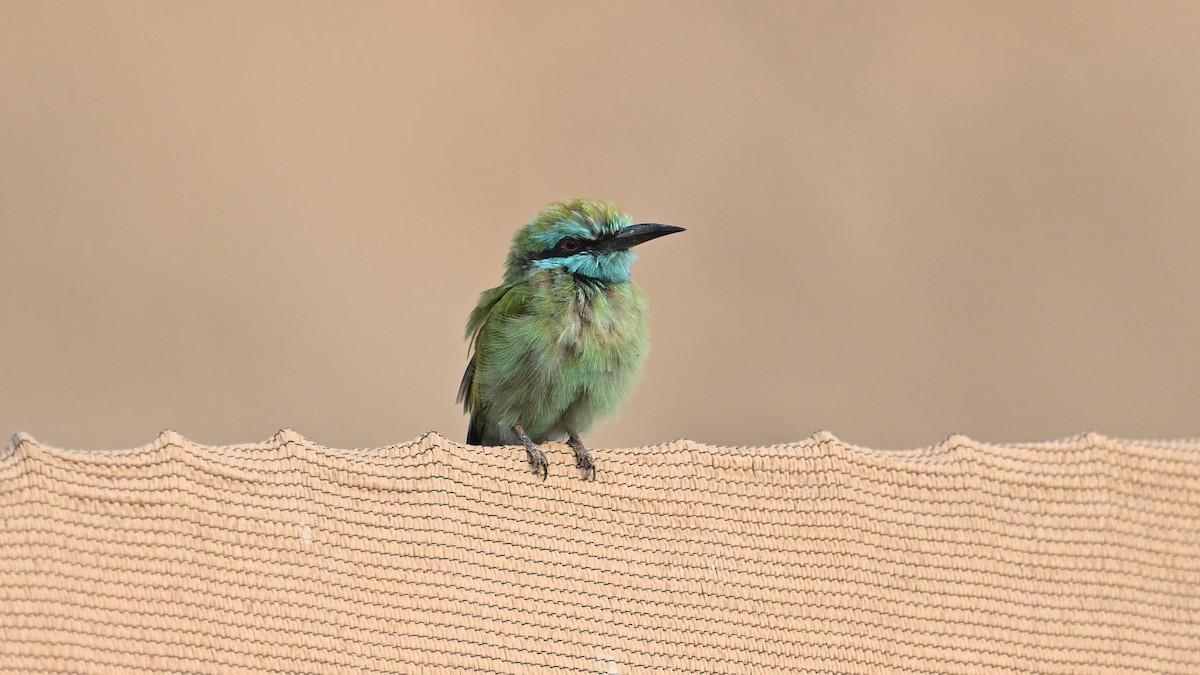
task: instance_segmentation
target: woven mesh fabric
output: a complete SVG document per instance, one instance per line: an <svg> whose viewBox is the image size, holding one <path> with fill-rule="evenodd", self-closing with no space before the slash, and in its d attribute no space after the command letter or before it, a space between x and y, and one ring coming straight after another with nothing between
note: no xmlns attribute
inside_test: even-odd
<svg viewBox="0 0 1200 675"><path fill-rule="evenodd" d="M0 671L7 673L422 673L449 672L516 673L1200 673L1200 441L1120 441L1095 434L1049 443L992 446L956 436L933 448L882 452L853 446L823 432L795 445L723 449L685 441L647 448L598 451L599 481L582 482L565 445L547 444L552 473L545 483L530 474L519 449L462 447L432 433L409 444L370 450L330 450L285 430L266 443L206 448L167 431L148 446L124 451L62 451L19 434L0 455Z"/></svg>

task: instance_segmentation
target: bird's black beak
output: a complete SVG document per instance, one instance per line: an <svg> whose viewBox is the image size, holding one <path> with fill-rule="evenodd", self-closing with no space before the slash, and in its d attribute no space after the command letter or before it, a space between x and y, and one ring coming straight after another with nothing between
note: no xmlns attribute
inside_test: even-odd
<svg viewBox="0 0 1200 675"><path fill-rule="evenodd" d="M628 226L616 232L616 234L602 242L603 247L608 250L626 250L637 245L662 236L685 231L682 227L652 223L642 223Z"/></svg>

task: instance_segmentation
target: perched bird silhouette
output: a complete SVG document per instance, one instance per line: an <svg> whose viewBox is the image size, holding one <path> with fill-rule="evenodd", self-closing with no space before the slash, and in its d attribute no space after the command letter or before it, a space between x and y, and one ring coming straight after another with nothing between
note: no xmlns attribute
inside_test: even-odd
<svg viewBox="0 0 1200 675"><path fill-rule="evenodd" d="M631 248L646 241L685 230L680 227L651 223L636 224L609 202L579 199L554 202L515 234L507 259L503 284L482 293L465 326L473 351L457 394L470 418L466 443L477 445L524 445L534 474L548 475L548 461L536 443L566 439L585 478L595 478L595 462L580 438L596 420L613 415L638 382L649 349L646 301L641 290L630 280L630 267L636 258Z"/></svg>

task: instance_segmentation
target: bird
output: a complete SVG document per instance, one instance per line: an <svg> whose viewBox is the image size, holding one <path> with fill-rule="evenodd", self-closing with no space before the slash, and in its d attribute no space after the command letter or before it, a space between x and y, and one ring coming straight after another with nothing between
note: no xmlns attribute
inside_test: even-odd
<svg viewBox="0 0 1200 675"><path fill-rule="evenodd" d="M637 258L631 248L654 239L686 230L680 226L635 222L609 201L575 198L553 202L515 233L507 256L503 283L482 293L466 324L469 358L457 397L469 419L466 444L487 446L522 445L533 473L547 478L550 466L538 443L567 440L584 480L596 480L595 460L581 439L596 421L613 416L639 383L649 349L647 302L641 289L631 281L631 266Z"/></svg>

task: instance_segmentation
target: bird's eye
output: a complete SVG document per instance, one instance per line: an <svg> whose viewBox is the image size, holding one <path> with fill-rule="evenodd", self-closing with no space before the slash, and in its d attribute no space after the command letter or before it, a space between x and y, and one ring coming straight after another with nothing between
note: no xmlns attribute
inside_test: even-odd
<svg viewBox="0 0 1200 675"><path fill-rule="evenodd" d="M566 253L573 253L578 251L581 249L581 245L579 241L572 237L566 237L559 242L558 247L561 250Z"/></svg>

